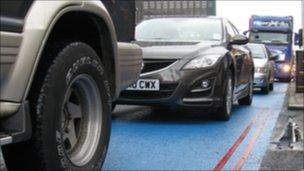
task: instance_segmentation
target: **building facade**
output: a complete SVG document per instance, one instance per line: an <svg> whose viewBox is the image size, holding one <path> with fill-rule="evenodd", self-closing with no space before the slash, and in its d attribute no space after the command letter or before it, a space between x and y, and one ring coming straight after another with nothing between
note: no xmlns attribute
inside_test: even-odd
<svg viewBox="0 0 304 171"><path fill-rule="evenodd" d="M215 0L137 0L136 3L136 23L138 23L144 20L153 18L168 17L198 17L202 16L215 15L216 13L216 5Z"/></svg>
<svg viewBox="0 0 304 171"><path fill-rule="evenodd" d="M300 1L302 2L302 20L301 18L302 22L302 28L304 31L304 0ZM304 33L302 36L302 42L304 42ZM302 49L304 49L304 46L302 46Z"/></svg>
<svg viewBox="0 0 304 171"><path fill-rule="evenodd" d="M302 28L304 28L304 0L300 1L302 2Z"/></svg>

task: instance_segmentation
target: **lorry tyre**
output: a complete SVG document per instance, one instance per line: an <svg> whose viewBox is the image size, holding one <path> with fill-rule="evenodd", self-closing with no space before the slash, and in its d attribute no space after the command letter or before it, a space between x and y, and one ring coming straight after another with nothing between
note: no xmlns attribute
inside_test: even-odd
<svg viewBox="0 0 304 171"><path fill-rule="evenodd" d="M225 121L227 121L230 119L232 112L233 96L234 92L234 88L232 76L232 72L229 70L227 73L226 79L225 82L225 89L223 101L222 105L216 110L216 115L217 119Z"/></svg>
<svg viewBox="0 0 304 171"><path fill-rule="evenodd" d="M251 77L250 80L249 86L249 90L248 95L247 95L244 97L238 100L238 103L241 105L246 105L248 106L252 104L253 94L253 77Z"/></svg>
<svg viewBox="0 0 304 171"><path fill-rule="evenodd" d="M22 143L8 146L4 149L7 164L9 170L100 170L104 162L109 142L111 122L111 100L109 83L103 66L98 56L90 46L84 43L78 42L68 44L53 54L55 58L51 63L45 75L37 84L41 83L40 87L31 95L30 100L32 111L32 123L33 133L30 140Z"/></svg>

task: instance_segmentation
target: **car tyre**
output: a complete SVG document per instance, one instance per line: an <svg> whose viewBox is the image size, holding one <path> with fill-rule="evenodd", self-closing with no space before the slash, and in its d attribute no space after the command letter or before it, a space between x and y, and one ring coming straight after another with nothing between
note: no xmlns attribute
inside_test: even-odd
<svg viewBox="0 0 304 171"><path fill-rule="evenodd" d="M274 83L270 83L269 88L270 91L273 91L274 89Z"/></svg>
<svg viewBox="0 0 304 171"><path fill-rule="evenodd" d="M270 90L270 85L265 86L267 87L262 87L261 89L262 93L267 94L269 94Z"/></svg>
<svg viewBox="0 0 304 171"><path fill-rule="evenodd" d="M117 105L115 102L113 102L111 108L112 113L115 109Z"/></svg>
<svg viewBox="0 0 304 171"><path fill-rule="evenodd" d="M248 95L238 100L238 103L241 105L248 105L248 106L252 104L253 96L253 77L251 77L250 80L249 86L249 90Z"/></svg>
<svg viewBox="0 0 304 171"><path fill-rule="evenodd" d="M3 149L6 162L9 170L100 170L105 159L109 141L111 126L111 100L109 83L103 66L98 56L90 46L84 43L78 42L74 42L66 45L52 54L54 60L50 64L43 78L34 83L40 84L38 89L30 94L30 100L32 112L32 125L33 131L31 139L25 142L7 146Z"/></svg>
<svg viewBox="0 0 304 171"><path fill-rule="evenodd" d="M233 82L232 73L230 69L227 73L226 79L225 82L225 89L224 96L222 105L217 110L217 116L216 114L217 119L224 120L222 121L227 121L230 119L232 112L233 97L234 91L234 86Z"/></svg>

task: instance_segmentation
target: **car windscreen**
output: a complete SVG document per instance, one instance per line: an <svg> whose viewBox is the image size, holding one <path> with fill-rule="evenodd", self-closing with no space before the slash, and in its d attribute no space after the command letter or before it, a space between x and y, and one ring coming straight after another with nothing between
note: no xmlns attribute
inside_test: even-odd
<svg viewBox="0 0 304 171"><path fill-rule="evenodd" d="M214 41L220 41L222 38L222 28L220 19L216 19L188 18L174 18L169 19L158 19L148 20L143 22L137 26L136 31L135 37L137 41L167 41L190 42L188 41L200 42L205 40Z"/></svg>
<svg viewBox="0 0 304 171"><path fill-rule="evenodd" d="M255 58L263 59L266 58L266 57L263 46L259 45L251 44L246 45L248 46L252 53L252 57Z"/></svg>
<svg viewBox="0 0 304 171"><path fill-rule="evenodd" d="M289 36L289 34L287 33L281 33L263 32L251 32L250 37L250 42L272 44L288 44Z"/></svg>

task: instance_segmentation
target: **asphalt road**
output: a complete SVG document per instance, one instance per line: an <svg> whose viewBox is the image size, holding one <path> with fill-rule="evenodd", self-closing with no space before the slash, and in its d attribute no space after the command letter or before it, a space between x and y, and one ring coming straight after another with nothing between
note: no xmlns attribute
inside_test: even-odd
<svg viewBox="0 0 304 171"><path fill-rule="evenodd" d="M227 122L214 120L211 115L201 111L178 111L162 110L164 111L153 110L149 107L127 106L118 106L113 115L113 120L111 140L106 160L102 170L207 170L218 169L229 170L233 169L238 170L258 170L269 143L271 134L278 116L283 107L285 94L286 94L288 84L276 83L274 91L267 95L255 93L252 106L244 106L234 105L232 119Z"/></svg>

